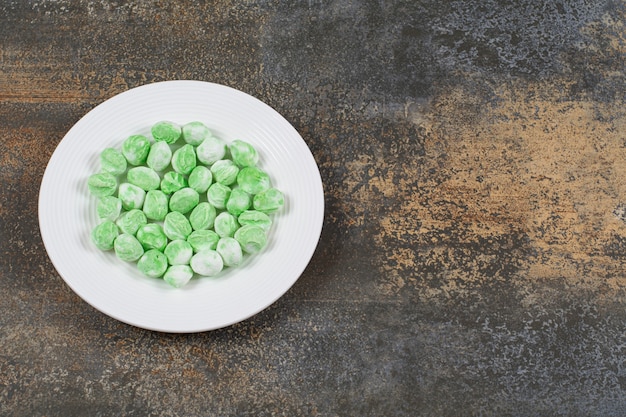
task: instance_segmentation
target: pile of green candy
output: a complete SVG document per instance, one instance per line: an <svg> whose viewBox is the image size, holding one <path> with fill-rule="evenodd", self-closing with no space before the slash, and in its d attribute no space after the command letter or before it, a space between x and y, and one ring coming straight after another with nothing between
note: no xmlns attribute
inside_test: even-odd
<svg viewBox="0 0 626 417"><path fill-rule="evenodd" d="M139 270L148 277L161 278L174 287L183 287L196 274L203 276L215 276L226 267L235 267L241 264L245 255L259 253L266 245L268 231L272 223L270 216L284 205L283 193L272 186L269 175L257 166L259 157L255 147L241 140L235 140L228 145L210 131L204 123L196 121L181 125L168 121L160 121L151 127L152 140L143 135L132 135L122 143L121 150L106 147L100 154L101 171L88 177L88 189L98 200L96 211L101 222L91 231L91 238L96 247L104 251L113 250L119 259L128 262L136 262Z"/></svg>

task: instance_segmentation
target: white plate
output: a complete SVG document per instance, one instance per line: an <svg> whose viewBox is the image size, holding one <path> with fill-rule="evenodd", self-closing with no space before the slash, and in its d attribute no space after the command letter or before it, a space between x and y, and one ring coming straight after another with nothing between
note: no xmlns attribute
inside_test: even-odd
<svg viewBox="0 0 626 417"><path fill-rule="evenodd" d="M206 82L182 80L149 84L126 91L98 105L75 124L59 144L50 160L43 177L39 197L39 221L43 241L50 258L61 277L81 298L98 310L118 320L142 328L164 332L185 333L205 331L220 328L239 322L265 309L285 293L296 281L309 263L320 237L324 212L323 188L319 170L308 147L296 130L277 112L256 98L229 87ZM96 200L88 193L87 178L99 170L99 153L108 146L120 149L123 140L134 133L149 134L150 126L160 120L169 120L182 124L196 120L204 122L216 134L228 143L237 138L253 143L260 155L259 166L269 173L273 185L285 194L285 207L274 215L267 246L261 253L249 257L243 266L226 270L219 277L195 279L181 289L172 288L162 280L148 278L138 271L135 264L122 262L111 252L100 251L90 242L90 232L98 222L95 210Z"/></svg>

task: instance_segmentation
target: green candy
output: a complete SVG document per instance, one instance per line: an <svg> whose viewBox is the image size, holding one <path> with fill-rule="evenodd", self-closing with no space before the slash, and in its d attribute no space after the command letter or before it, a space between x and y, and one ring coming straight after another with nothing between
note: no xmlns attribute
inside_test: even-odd
<svg viewBox="0 0 626 417"><path fill-rule="evenodd" d="M169 202L169 206L171 211L178 212L183 214L187 213L197 206L199 202L199 196L198 192L190 188L184 188L179 190L172 194Z"/></svg>
<svg viewBox="0 0 626 417"><path fill-rule="evenodd" d="M168 238L172 240L184 240L191 234L192 230L191 224L185 215L176 211L166 214L163 226L163 231Z"/></svg>
<svg viewBox="0 0 626 417"><path fill-rule="evenodd" d="M218 214L214 222L214 229L217 234L221 237L232 237L235 232L239 227L236 217L231 214L227 212L223 212Z"/></svg>
<svg viewBox="0 0 626 417"><path fill-rule="evenodd" d="M188 265L189 262L193 254L193 249L190 243L184 240L173 240L165 247L164 253L166 256L170 265Z"/></svg>
<svg viewBox="0 0 626 417"><path fill-rule="evenodd" d="M131 165L139 166L145 163L150 149L150 143L147 137L140 135L132 135L125 140L122 145L122 154Z"/></svg>
<svg viewBox="0 0 626 417"><path fill-rule="evenodd" d="M271 185L270 179L267 173L256 167L246 167L241 169L237 177L237 183L242 189L250 194L254 195L269 189Z"/></svg>
<svg viewBox="0 0 626 417"><path fill-rule="evenodd" d="M154 278L162 277L172 287L179 288L187 284L195 275L216 276L226 267L235 267L241 265L246 255L260 252L267 245L267 234L272 224L269 215L284 206L284 194L272 186L269 175L258 167L259 154L251 144L241 140L235 140L228 145L214 135L203 122L193 121L181 126L171 121L160 121L150 128L154 143L146 136L137 134L127 137L119 151L114 148L106 148L100 155L101 171L89 177L87 183L90 193L98 198L97 215L103 222L92 230L91 238L96 246L102 250L114 249L116 255L121 261L136 262L141 273ZM182 138L184 143L176 144Z"/></svg>
<svg viewBox="0 0 626 417"><path fill-rule="evenodd" d="M233 161L226 159L215 162L211 167L211 172L216 183L220 183L224 185L229 185L233 184L237 180L237 176L239 172L239 168L238 168Z"/></svg>
<svg viewBox="0 0 626 417"><path fill-rule="evenodd" d="M99 173L91 175L88 179L88 188L91 194L97 197L104 197L113 195L117 189L117 180L112 174L104 172L106 173Z"/></svg>
<svg viewBox="0 0 626 417"><path fill-rule="evenodd" d="M207 192L207 201L217 209L225 209L228 198L229 199L231 192L231 188L227 186L220 183L213 183L209 188Z"/></svg>
<svg viewBox="0 0 626 417"><path fill-rule="evenodd" d="M146 191L159 189L160 184L161 180L159 176L156 171L149 167L139 166L130 169L127 174L127 181L132 184L137 186Z"/></svg>
<svg viewBox="0 0 626 417"><path fill-rule="evenodd" d="M168 213L169 212L168 205L168 199L166 194L159 190L149 190L146 194L143 206L143 211L148 219L159 221L163 221Z"/></svg>
<svg viewBox="0 0 626 417"><path fill-rule="evenodd" d="M234 188L231 192L230 196L227 201L226 206L226 210L230 213L235 216L239 216L243 212L249 209L252 203L251 196L240 188Z"/></svg>
<svg viewBox="0 0 626 417"><path fill-rule="evenodd" d="M139 241L142 245L145 250L155 249L159 251L163 251L168 243L167 238L164 232L162 227L156 223L149 223L140 227L137 232L136 236Z"/></svg>
<svg viewBox="0 0 626 417"><path fill-rule="evenodd" d="M108 250L113 249L115 240L119 234L119 230L117 226L111 220L106 220L95 227L92 231L91 235L93 243L101 250Z"/></svg>
<svg viewBox="0 0 626 417"><path fill-rule="evenodd" d="M266 232L268 232L271 225L272 221L268 215L262 212L254 210L248 210L241 213L238 217L238 223L242 226L248 225L252 225L260 227Z"/></svg>
<svg viewBox="0 0 626 417"><path fill-rule="evenodd" d="M284 204L284 198L283 193L279 190L275 188L271 188L254 196L253 201L253 206L255 210L266 213L272 213L276 211L281 208Z"/></svg>
<svg viewBox="0 0 626 417"><path fill-rule="evenodd" d="M184 145L173 153L171 161L172 167L174 171L184 175L189 175L191 172L197 165L196 153L192 145L187 144Z"/></svg>
<svg viewBox="0 0 626 417"><path fill-rule="evenodd" d="M161 182L161 189L164 193L169 194L173 193L183 188L187 187L188 183L186 177L174 171L170 171L165 174Z"/></svg>
<svg viewBox="0 0 626 417"><path fill-rule="evenodd" d="M197 146L196 151L197 157L199 161L206 165L211 165L220 160L225 156L227 148L225 143L217 137L211 136L205 139L201 144Z"/></svg>
<svg viewBox="0 0 626 417"><path fill-rule="evenodd" d="M193 276L193 272L192 268L188 265L171 265L166 271L163 276L164 281L173 287L177 288L181 288L189 282Z"/></svg>
<svg viewBox="0 0 626 417"><path fill-rule="evenodd" d="M148 250L142 255L137 264L139 270L144 274L150 277L156 278L160 277L164 274L167 269L168 265L166 256L161 252L155 249Z"/></svg>
<svg viewBox="0 0 626 417"><path fill-rule="evenodd" d="M232 159L234 163L241 167L253 166L257 164L259 157L257 152L255 148L250 144L246 142L239 140L235 140L230 144L229 148Z"/></svg>
<svg viewBox="0 0 626 417"><path fill-rule="evenodd" d="M159 172L164 170L170 163L172 156L172 151L168 143L163 141L157 141L151 145L149 153L147 157L146 164L155 171Z"/></svg>
<svg viewBox="0 0 626 417"><path fill-rule="evenodd" d="M205 193L208 189L212 182L212 173L206 166L200 165L194 168L189 175L188 182L189 187L195 190L199 193Z"/></svg>
<svg viewBox="0 0 626 417"><path fill-rule="evenodd" d="M151 129L151 133L155 141L161 141L165 142L169 144L173 144L178 141L182 134L182 130L180 126L174 122L166 121L160 121L153 125Z"/></svg>
<svg viewBox="0 0 626 417"><path fill-rule="evenodd" d="M97 204L97 213L99 218L105 220L115 221L119 216L121 212L122 206L121 201L117 197L109 196L104 197L100 198Z"/></svg>
<svg viewBox="0 0 626 417"><path fill-rule="evenodd" d="M211 132L206 125L198 121L194 121L183 125L182 130L182 135L185 142L191 145L198 146L208 137L212 136Z"/></svg>
<svg viewBox="0 0 626 417"><path fill-rule="evenodd" d="M217 245L216 250L222 258L224 265L232 267L237 266L243 261L243 254L241 246L237 240L231 237L223 237L218 241Z"/></svg>
<svg viewBox="0 0 626 417"><path fill-rule="evenodd" d="M190 266L195 273L204 276L214 276L221 272L224 265L223 260L217 252L213 250L208 250L206 251L198 252L190 259Z"/></svg>
<svg viewBox="0 0 626 417"><path fill-rule="evenodd" d="M137 209L141 209L143 205L145 198L146 192L138 186L128 183L123 183L119 186L118 197L121 200L122 206L125 210Z"/></svg>
<svg viewBox="0 0 626 417"><path fill-rule="evenodd" d="M115 240L114 245L114 249L117 256L120 259L127 262L135 262L144 254L144 250L140 242L134 236L130 234L122 233Z"/></svg>
<svg viewBox="0 0 626 417"><path fill-rule="evenodd" d="M208 250L215 250L218 242L220 238L218 234L211 230L196 230L191 233L187 239L187 242L191 245L194 252L200 252Z"/></svg>
<svg viewBox="0 0 626 417"><path fill-rule="evenodd" d="M216 209L210 203L206 202L201 202L193 209L189 216L189 220L193 230L200 230L212 228L214 223L217 213Z"/></svg>
<svg viewBox="0 0 626 417"><path fill-rule="evenodd" d="M128 211L121 214L116 223L122 232L131 235L135 235L141 226L147 224L147 218L145 214L142 210L137 209L133 209Z"/></svg>
<svg viewBox="0 0 626 417"><path fill-rule="evenodd" d="M127 161L121 152L113 148L107 148L100 154L101 170L102 172L106 172L116 176L122 174L126 171L127 167Z"/></svg>
<svg viewBox="0 0 626 417"><path fill-rule="evenodd" d="M257 253L263 249L267 242L267 238L265 232L261 227L252 225L246 225L241 227L234 233L234 237L240 244L244 252L251 254Z"/></svg>

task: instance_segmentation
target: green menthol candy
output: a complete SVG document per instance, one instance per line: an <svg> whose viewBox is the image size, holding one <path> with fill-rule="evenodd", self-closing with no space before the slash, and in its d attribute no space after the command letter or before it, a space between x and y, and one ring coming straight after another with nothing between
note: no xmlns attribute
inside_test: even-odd
<svg viewBox="0 0 626 417"><path fill-rule="evenodd" d="M237 180L237 176L239 172L239 168L235 165L233 161L226 159L215 162L211 167L211 171L216 183L220 183L226 185L231 185Z"/></svg>
<svg viewBox="0 0 626 417"><path fill-rule="evenodd" d="M250 144L246 142L239 140L235 140L230 144L229 148L232 159L234 163L241 167L253 166L257 164L259 158L256 149Z"/></svg>
<svg viewBox="0 0 626 417"><path fill-rule="evenodd" d="M98 173L91 175L88 179L88 188L92 195L99 197L103 197L113 195L117 189L117 182L116 177L109 173Z"/></svg>
<svg viewBox="0 0 626 417"><path fill-rule="evenodd" d="M196 151L197 157L199 161L206 165L211 165L220 160L225 156L227 148L225 143L218 138L213 136L209 136L201 144L197 146Z"/></svg>
<svg viewBox="0 0 626 417"><path fill-rule="evenodd" d="M171 161L172 167L175 171L181 174L189 175L193 169L197 166L197 162L196 155L193 145L186 144L184 145L173 153Z"/></svg>
<svg viewBox="0 0 626 417"><path fill-rule="evenodd" d="M114 245L114 249L117 256L120 259L127 262L135 262L144 254L144 250L141 244L134 236L129 234L123 233L118 236L115 240Z"/></svg>
<svg viewBox="0 0 626 417"><path fill-rule="evenodd" d="M125 140L122 145L122 154L131 165L139 166L145 164L150 148L150 143L147 137L140 135L132 135Z"/></svg>
<svg viewBox="0 0 626 417"><path fill-rule="evenodd" d="M218 242L220 238L214 231L210 230L196 230L191 233L187 239L187 241L192 247L194 252L200 252L208 250L215 250Z"/></svg>
<svg viewBox="0 0 626 417"><path fill-rule="evenodd" d="M100 154L101 170L102 172L106 172L116 176L122 174L126 171L127 167L127 163L126 159L121 152L116 149L112 148L107 148Z"/></svg>
<svg viewBox="0 0 626 417"><path fill-rule="evenodd" d="M131 235L135 235L141 226L147 224L147 219L145 213L141 210L137 209L133 209L126 212L122 213L116 223L122 232Z"/></svg>
<svg viewBox="0 0 626 417"><path fill-rule="evenodd" d="M206 166L200 165L194 168L189 175L188 181L189 187L195 190L199 193L205 193L208 189L212 182L212 173Z"/></svg>
<svg viewBox="0 0 626 417"><path fill-rule="evenodd" d="M253 201L253 205L255 210L267 213L271 213L276 211L281 208L284 204L284 197L282 192L274 188L271 188L254 196Z"/></svg>
<svg viewBox="0 0 626 417"><path fill-rule="evenodd" d="M243 212L250 208L252 200L249 194L244 191L240 188L234 188L231 192L230 196L226 204L226 210L235 216L239 216Z"/></svg>
<svg viewBox="0 0 626 417"><path fill-rule="evenodd" d="M193 249L190 243L184 240L172 240L166 247L164 251L170 265L187 265L189 262L193 254Z"/></svg>
<svg viewBox="0 0 626 417"><path fill-rule="evenodd" d="M115 240L119 234L119 230L117 226L111 220L107 220L96 226L93 230L91 234L92 240L97 247L102 250L109 250L113 248Z"/></svg>
<svg viewBox="0 0 626 417"><path fill-rule="evenodd" d="M151 133L155 141L163 141L169 144L174 144L180 138L182 134L182 130L180 126L174 122L166 121L160 121L152 126Z"/></svg>
<svg viewBox="0 0 626 417"><path fill-rule="evenodd" d="M207 201L217 209L225 209L226 205L231 193L231 188L227 186L220 183L213 183L209 188L207 192Z"/></svg>
<svg viewBox="0 0 626 417"><path fill-rule="evenodd" d="M193 272L192 268L188 265L171 265L166 271L163 276L164 281L173 287L177 288L181 288L189 282L193 276Z"/></svg>
<svg viewBox="0 0 626 417"><path fill-rule="evenodd" d="M136 236L139 241L142 245L145 250L155 249L159 251L163 251L168 243L167 237L164 232L161 226L157 223L149 223L140 227L137 232Z"/></svg>
<svg viewBox="0 0 626 417"><path fill-rule="evenodd" d="M214 223L214 229L217 234L221 237L232 237L235 232L239 227L236 217L231 214L227 212L222 212L216 216Z"/></svg>
<svg viewBox="0 0 626 417"><path fill-rule="evenodd" d="M224 237L219 240L217 245L216 250L222 258L224 265L233 267L240 265L243 259L243 254L241 246L237 240L231 237Z"/></svg>
<svg viewBox="0 0 626 417"><path fill-rule="evenodd" d="M139 167L135 167L130 169L127 174L127 181L132 184L137 186L146 191L159 189L160 184L161 180L157 172L152 169L148 167L141 166Z"/></svg>
<svg viewBox="0 0 626 417"><path fill-rule="evenodd" d="M121 202L118 198L111 196L106 196L99 199L97 205L97 213L99 218L105 220L115 221L119 216L121 212L122 206Z"/></svg>
<svg viewBox="0 0 626 417"><path fill-rule="evenodd" d="M170 194L188 186L187 180L184 176L174 171L170 171L165 174L161 182L161 191L167 194Z"/></svg>
<svg viewBox="0 0 626 417"><path fill-rule="evenodd" d="M166 256L161 252L155 249L150 249L152 250L148 250L142 255L137 264L139 270L144 274L150 277L156 278L160 277L164 274L167 269L168 265Z"/></svg>
<svg viewBox="0 0 626 417"><path fill-rule="evenodd" d="M151 145L149 153L147 157L146 164L154 170L159 172L165 170L170 163L172 156L172 151L168 143L163 141L157 141Z"/></svg>
<svg viewBox="0 0 626 417"><path fill-rule="evenodd" d="M250 194L254 195L269 189L271 185L270 179L267 173L256 167L248 167L241 169L237 177L237 183L242 189Z"/></svg>
<svg viewBox="0 0 626 417"><path fill-rule="evenodd" d="M141 188L135 185L128 183L123 183L119 186L118 197L122 203L122 207L126 210L137 209L141 209L143 205L145 198L146 192Z"/></svg>
<svg viewBox="0 0 626 417"><path fill-rule="evenodd" d="M201 144L204 140L212 135L208 127L201 122L197 121L193 121L182 126L182 135L185 142L192 145L197 146Z"/></svg>
<svg viewBox="0 0 626 417"><path fill-rule="evenodd" d="M206 202L201 202L193 209L189 216L189 220L193 230L200 230L212 228L216 217L217 213L216 209L210 203Z"/></svg>
<svg viewBox="0 0 626 417"><path fill-rule="evenodd" d="M190 265L193 271L198 274L204 276L214 276L222 271L224 264L220 255L215 250L208 250L206 251L198 252L191 258Z"/></svg>
<svg viewBox="0 0 626 417"><path fill-rule="evenodd" d="M257 253L265 247L267 240L265 232L261 227L252 225L246 225L241 227L235 232L234 237L240 244L244 252L251 254Z"/></svg>
<svg viewBox="0 0 626 417"><path fill-rule="evenodd" d="M262 228L266 232L268 231L272 223L272 221L268 215L262 212L254 210L248 210L241 213L238 217L238 222L241 226L250 225L258 226Z"/></svg>
<svg viewBox="0 0 626 417"><path fill-rule="evenodd" d="M185 215L181 213L176 211L172 211L166 215L163 226L163 230L165 234L169 239L174 240L184 240L192 233L192 228L189 221Z"/></svg>
<svg viewBox="0 0 626 417"><path fill-rule="evenodd" d="M179 190L172 194L169 203L170 210L184 214L188 213L191 210L198 205L199 201L199 194L194 190L190 188L184 188Z"/></svg>
<svg viewBox="0 0 626 417"><path fill-rule="evenodd" d="M143 211L148 219L159 221L164 220L169 211L168 203L168 199L166 194L159 190L149 190L146 194L143 206Z"/></svg>

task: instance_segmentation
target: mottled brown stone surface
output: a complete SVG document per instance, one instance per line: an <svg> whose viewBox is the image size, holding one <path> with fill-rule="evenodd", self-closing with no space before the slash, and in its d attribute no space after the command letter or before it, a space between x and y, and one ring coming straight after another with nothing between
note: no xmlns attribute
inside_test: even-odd
<svg viewBox="0 0 626 417"><path fill-rule="evenodd" d="M0 415L15 416L231 416L626 416L626 26L624 1L363 1L316 1L117 2L43 1L0 1ZM326 218L318 249L298 283L273 306L246 321L218 331L189 335L160 334L127 326L94 310L73 293L55 271L42 244L37 221L37 193L48 159L68 129L87 111L113 95L142 84L171 79L197 79L229 85L253 95L279 110L303 136L319 165L325 188Z"/></svg>

